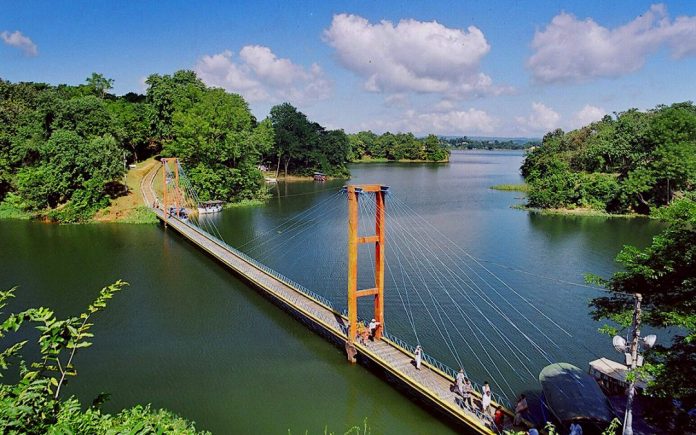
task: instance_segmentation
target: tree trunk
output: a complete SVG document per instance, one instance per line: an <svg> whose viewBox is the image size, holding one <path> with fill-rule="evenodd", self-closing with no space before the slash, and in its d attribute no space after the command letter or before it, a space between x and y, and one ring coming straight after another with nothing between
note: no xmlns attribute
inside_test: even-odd
<svg viewBox="0 0 696 435"><path fill-rule="evenodd" d="M280 153L277 157L277 164L276 173L275 175L276 179L278 178L279 174L280 164L281 160L281 156Z"/></svg>
<svg viewBox="0 0 696 435"><path fill-rule="evenodd" d="M288 167L290 162L290 158L289 157L285 159L284 166L284 175L287 180L288 171Z"/></svg>

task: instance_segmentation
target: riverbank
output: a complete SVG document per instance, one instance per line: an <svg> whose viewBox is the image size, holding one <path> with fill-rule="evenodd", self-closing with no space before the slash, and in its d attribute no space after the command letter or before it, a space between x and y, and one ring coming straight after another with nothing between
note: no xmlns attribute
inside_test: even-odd
<svg viewBox="0 0 696 435"><path fill-rule="evenodd" d="M576 216L593 217L616 218L642 218L659 219L651 216L634 213L626 214L615 214L589 208L575 208L571 209L567 208L557 208L547 209L532 207L530 207L524 204L517 204L510 207L512 208L542 215L555 215Z"/></svg>
<svg viewBox="0 0 696 435"><path fill-rule="evenodd" d="M154 213L149 208L144 205L141 189L141 182L145 175L159 163L154 157L137 164L127 172L124 178L124 183L127 187L128 191L126 195L113 199L108 207L98 212L92 220L93 223L115 223L148 224L157 223L157 219Z"/></svg>
<svg viewBox="0 0 696 435"><path fill-rule="evenodd" d="M527 193L529 189L528 190L528 185L523 183L524 184L501 184L490 186L490 189L494 190L505 191L511 191Z"/></svg>

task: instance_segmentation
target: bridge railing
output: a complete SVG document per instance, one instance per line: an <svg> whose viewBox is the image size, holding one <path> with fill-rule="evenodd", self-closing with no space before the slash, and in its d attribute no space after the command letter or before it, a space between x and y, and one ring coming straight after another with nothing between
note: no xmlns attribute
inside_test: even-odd
<svg viewBox="0 0 696 435"><path fill-rule="evenodd" d="M224 241L188 221L178 220L196 231L204 233L213 241L279 281L295 289L325 306L334 312L338 312L330 300L323 296L308 289L304 286L278 272L230 245ZM452 380L456 379L457 372L447 365L428 354L423 351L423 360L433 367L450 377ZM383 333L384 337L411 353L415 355L415 347L384 330ZM511 404L509 400L498 394L492 392L492 401L511 409ZM485 420L490 418L490 416L484 415L477 409L468 409L478 417ZM479 391L483 391L481 385L475 381L469 378L475 388ZM346 325L340 325L341 330L347 335L348 329ZM347 310L343 309L340 313L347 318ZM464 402L458 403L460 407L464 408Z"/></svg>
<svg viewBox="0 0 696 435"><path fill-rule="evenodd" d="M457 375L457 371L430 355L424 352L422 354L423 361L450 377L454 381ZM415 355L415 347L395 336L390 334L385 330L383 332L383 336L409 352ZM499 394L493 393L491 395L493 401L510 409L511 405L509 400ZM482 385L470 378L465 371L465 375L469 379L475 389L481 393L483 390ZM481 412L476 409L470 410L478 416ZM464 407L463 402L458 404L462 407Z"/></svg>
<svg viewBox="0 0 696 435"><path fill-rule="evenodd" d="M180 221L195 230L206 234L208 238L230 251L255 267L261 270L265 273L273 277L279 281L297 290L329 308L333 311L335 311L333 304L325 297L310 290L293 280L281 274L273 269L258 261L241 251L233 247L221 239L213 235L188 221Z"/></svg>

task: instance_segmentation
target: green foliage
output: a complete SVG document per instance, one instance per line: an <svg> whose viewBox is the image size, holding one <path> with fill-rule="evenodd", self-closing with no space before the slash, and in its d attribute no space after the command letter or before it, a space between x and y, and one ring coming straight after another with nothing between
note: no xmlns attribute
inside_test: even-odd
<svg viewBox="0 0 696 435"><path fill-rule="evenodd" d="M538 140L516 139L505 140L493 139L475 139L464 136L461 137L457 137L443 138L443 142L452 149L467 150L479 149L494 150L520 150L527 149L534 146L539 146Z"/></svg>
<svg viewBox="0 0 696 435"><path fill-rule="evenodd" d="M320 171L332 176L345 176L349 174L346 164L350 151L350 145L347 135L341 130L325 130L320 124L310 122L304 114L288 103L284 103L271 108L270 121L274 131L274 145L267 153L266 158L279 172L281 164L285 174L294 173L303 175L310 174L314 171Z"/></svg>
<svg viewBox="0 0 696 435"><path fill-rule="evenodd" d="M449 157L449 151L438 137L432 134L423 139L417 139L412 133L402 133L394 134L387 132L380 136L368 131L349 135L350 150L349 155L352 161L389 161L393 160L416 161L447 161Z"/></svg>
<svg viewBox="0 0 696 435"><path fill-rule="evenodd" d="M540 146L529 151L520 170L530 185L530 206L547 208L551 207L566 208L583 207L615 213L634 212L648 214L651 210L671 203L675 197L693 190L696 185L696 106L689 102L659 107L647 112L640 112L635 109L617 114L615 118L606 115L602 120L568 133L558 130L546 134Z"/></svg>
<svg viewBox="0 0 696 435"><path fill-rule="evenodd" d="M11 192L6 195L4 200L0 204L0 219L29 219L32 215L26 211L27 206L19 196Z"/></svg>
<svg viewBox="0 0 696 435"><path fill-rule="evenodd" d="M13 84L0 79L0 203L8 194L13 193L12 203L3 203L1 216L14 216L17 204L31 213L50 217L62 222L83 222L91 219L98 210L107 206L111 196L124 190L120 185L127 161L139 161L163 150L163 155L179 157L188 170L195 167L191 179L203 199L219 199L231 201L263 199L267 193L259 167L263 155L274 154L274 128L270 119L257 123L243 98L220 89L207 88L194 72L183 70L170 75L150 75L147 80L147 95L128 94L119 98L109 94L114 82L101 74L93 73L84 85L76 86L23 83ZM338 163L337 157L348 147L343 133L325 132L321 129L321 137L329 152L321 154L313 147L310 156L322 170Z"/></svg>
<svg viewBox="0 0 696 435"><path fill-rule="evenodd" d="M83 411L76 398L60 399L60 393L68 378L77 374L73 361L78 350L92 346L91 318L105 309L109 300L127 284L119 280L112 285L103 288L93 303L80 315L63 320L57 318L49 308L33 308L8 316L0 325L0 338L5 342L24 325L33 324L38 333L38 345L40 358L28 365L20 359L19 368L19 380L13 384L0 384L0 429L7 434L37 434L41 433L58 434L74 433L97 434L130 433L196 433L194 425L166 411L152 411L149 406L137 406L114 415L104 414L95 406ZM10 367L12 361L21 358L21 351L29 341L23 340L10 345L0 352L0 375ZM15 289L0 292L0 309L4 308L14 295Z"/></svg>
<svg viewBox="0 0 696 435"><path fill-rule="evenodd" d="M94 94L102 98L106 96L107 92L113 88L114 79L107 79L104 75L96 73L92 73L90 77L86 79L87 85Z"/></svg>
<svg viewBox="0 0 696 435"><path fill-rule="evenodd" d="M497 185L494 185L490 187L490 189L502 191L511 191L524 192L528 192L528 186L525 184L501 184Z"/></svg>
<svg viewBox="0 0 696 435"><path fill-rule="evenodd" d="M153 211L149 208L145 206L138 206L131 211L130 215L123 219L119 220L120 223L131 224L155 224L159 222L159 220Z"/></svg>
<svg viewBox="0 0 696 435"><path fill-rule="evenodd" d="M659 212L668 225L663 232L653 238L652 244L643 250L628 245L617 256L617 261L623 265L624 270L614 273L610 279L599 281L612 291L612 295L595 298L591 304L594 319L609 319L622 328L628 327L633 302L632 293L642 293L643 323L659 328L669 328L677 333L668 345L656 346L647 353L647 371L655 377L655 381L649 385L650 393L660 398L680 400L686 410L696 407L696 201L687 198L676 200L667 208ZM696 421L692 418L683 422L693 430L696 426Z"/></svg>

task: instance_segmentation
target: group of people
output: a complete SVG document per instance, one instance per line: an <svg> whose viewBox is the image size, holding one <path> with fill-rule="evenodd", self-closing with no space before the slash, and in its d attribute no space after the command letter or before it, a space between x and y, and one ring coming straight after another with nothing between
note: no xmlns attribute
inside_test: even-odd
<svg viewBox="0 0 696 435"><path fill-rule="evenodd" d="M357 325L357 334L356 338L358 342L364 345L368 346L368 339L373 341L378 328L381 326L381 323L377 321L373 318L367 326L362 322L359 321Z"/></svg>
<svg viewBox="0 0 696 435"><path fill-rule="evenodd" d="M492 397L491 389L489 384L486 380L482 387L480 405L480 410L486 417L492 417L496 428L501 431L504 423L505 413L500 405L494 409L491 405ZM463 369L460 369L455 379L457 392L462 398L462 404L469 409L474 410L474 405L473 398L474 388L471 382L465 375ZM527 400L525 395L521 394L516 404L514 420L514 425L520 425L528 408Z"/></svg>

